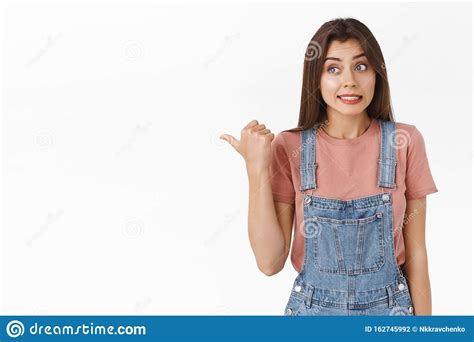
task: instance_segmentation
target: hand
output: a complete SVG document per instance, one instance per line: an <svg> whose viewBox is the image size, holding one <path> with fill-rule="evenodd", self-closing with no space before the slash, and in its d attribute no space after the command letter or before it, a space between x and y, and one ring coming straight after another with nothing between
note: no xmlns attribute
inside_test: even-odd
<svg viewBox="0 0 474 342"><path fill-rule="evenodd" d="M256 171L266 170L270 166L271 160L271 143L275 136L270 130L266 128L264 124L259 124L257 120L251 120L241 131L241 136L240 141L231 135L227 134L222 134L219 138L228 142L244 159L249 170Z"/></svg>

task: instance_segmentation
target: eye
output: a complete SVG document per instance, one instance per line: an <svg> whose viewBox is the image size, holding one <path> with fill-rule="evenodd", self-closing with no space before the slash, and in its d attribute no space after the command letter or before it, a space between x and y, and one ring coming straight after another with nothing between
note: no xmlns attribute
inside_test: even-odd
<svg viewBox="0 0 474 342"><path fill-rule="evenodd" d="M358 64L356 67L356 69L360 66L364 66L364 69L360 70L361 69L357 69L360 71L364 71L367 70L368 66L366 64L360 63L362 64Z"/></svg>
<svg viewBox="0 0 474 342"><path fill-rule="evenodd" d="M359 71L364 71L368 69L368 66L366 64L362 63L356 66L356 70ZM338 68L334 66L332 66L328 68L327 71L329 74L335 74L336 72L337 71L332 71L334 68L334 70L338 70Z"/></svg>

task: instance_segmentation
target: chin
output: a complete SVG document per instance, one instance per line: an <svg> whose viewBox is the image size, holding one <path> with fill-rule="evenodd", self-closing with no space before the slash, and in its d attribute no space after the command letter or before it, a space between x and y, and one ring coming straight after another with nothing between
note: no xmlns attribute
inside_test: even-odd
<svg viewBox="0 0 474 342"><path fill-rule="evenodd" d="M337 111L343 115L351 116L355 116L358 115L363 112L365 108L362 106L358 106L351 109L343 108L336 108Z"/></svg>

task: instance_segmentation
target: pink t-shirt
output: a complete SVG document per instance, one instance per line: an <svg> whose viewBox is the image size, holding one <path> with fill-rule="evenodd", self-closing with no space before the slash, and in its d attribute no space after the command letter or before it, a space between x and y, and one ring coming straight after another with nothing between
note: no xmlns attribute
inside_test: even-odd
<svg viewBox="0 0 474 342"><path fill-rule="evenodd" d="M395 253L398 265L403 265L405 261L405 250L402 229L407 200L420 198L438 191L432 177L425 149L424 139L416 127L412 125L401 123L396 123L397 162L395 180L397 189L378 188L378 160L380 152L380 127L377 120L373 120L370 126L361 136L351 139L339 139L330 136L320 128L316 136L317 188L312 190L314 196L347 200L374 195L383 192L392 192L394 239ZM300 132L279 132L272 142L271 182L274 201L296 204L293 231L293 242L291 252L291 261L296 271L299 273L304 260L304 237L302 233L302 229L298 229L303 221L303 194L300 190ZM305 192L310 195L311 190Z"/></svg>

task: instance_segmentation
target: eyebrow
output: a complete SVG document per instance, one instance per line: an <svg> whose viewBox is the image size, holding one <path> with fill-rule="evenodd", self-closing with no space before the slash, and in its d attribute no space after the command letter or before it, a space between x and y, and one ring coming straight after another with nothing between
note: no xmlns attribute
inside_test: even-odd
<svg viewBox="0 0 474 342"><path fill-rule="evenodd" d="M333 57L327 57L324 62L328 61L326 60L330 60L343 61L339 58ZM352 58L354 60L360 57L365 56L365 53L362 53L357 55Z"/></svg>

